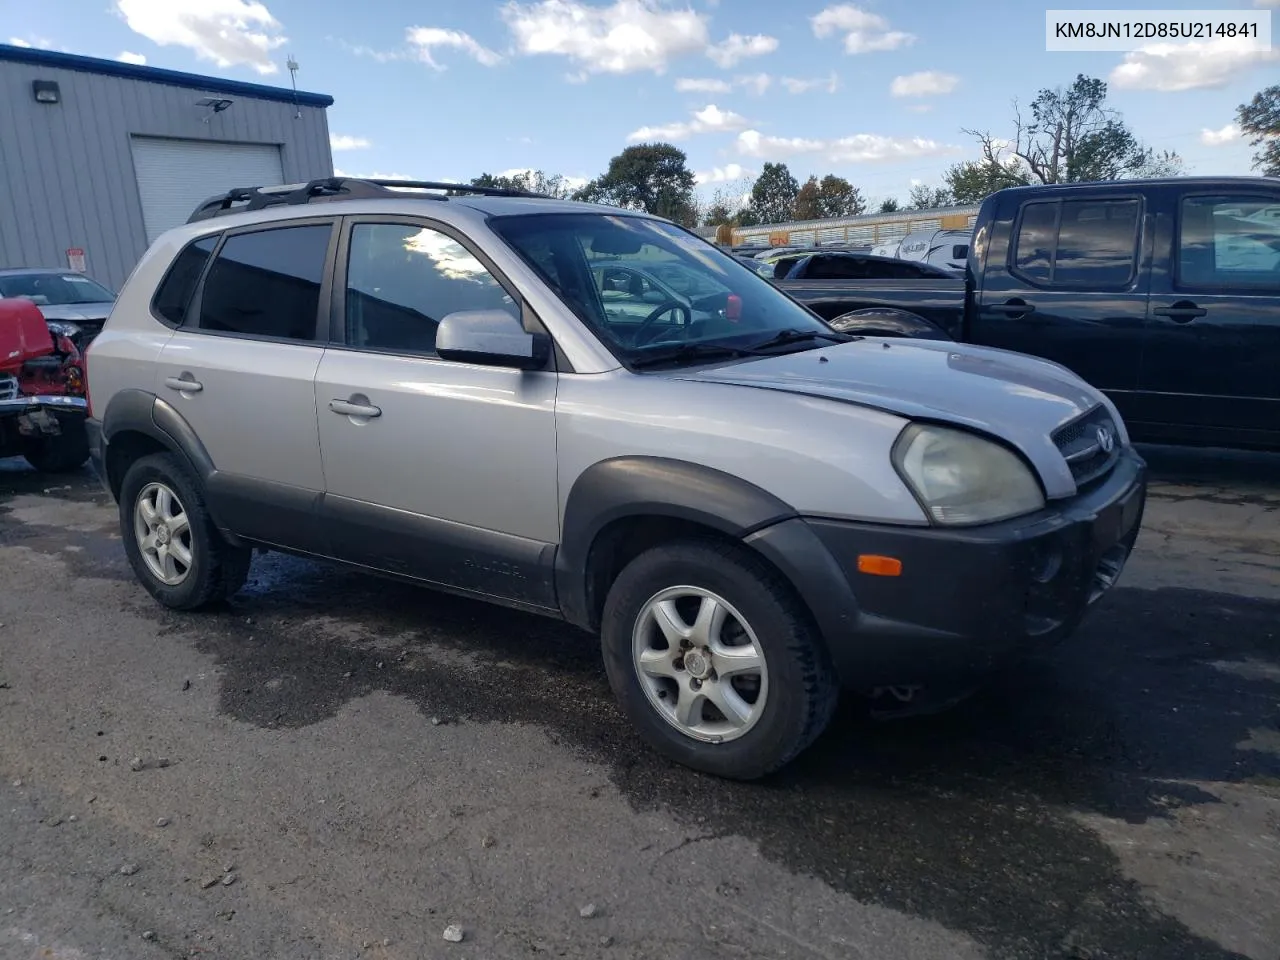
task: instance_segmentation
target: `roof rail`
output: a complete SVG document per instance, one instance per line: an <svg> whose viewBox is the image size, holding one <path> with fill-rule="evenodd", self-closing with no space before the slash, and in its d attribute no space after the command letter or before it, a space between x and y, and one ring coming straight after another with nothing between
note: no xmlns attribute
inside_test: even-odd
<svg viewBox="0 0 1280 960"><path fill-rule="evenodd" d="M304 184L234 188L203 201L188 218L189 223L229 214L257 210L276 205L299 205L322 201L395 198L404 190L446 191L446 195L425 192L421 197L445 201L449 195L473 195L554 199L548 195L526 191L443 182L330 177L310 181Z"/></svg>

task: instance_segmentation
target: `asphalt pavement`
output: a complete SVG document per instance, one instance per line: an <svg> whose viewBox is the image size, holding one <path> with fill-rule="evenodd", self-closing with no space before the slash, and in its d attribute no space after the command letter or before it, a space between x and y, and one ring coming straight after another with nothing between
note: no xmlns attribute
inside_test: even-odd
<svg viewBox="0 0 1280 960"><path fill-rule="evenodd" d="M877 723L849 704L817 745L781 774L760 784L731 784L667 764L638 743L614 706L592 637L554 622L274 554L256 559L250 584L226 609L196 616L165 612L136 584L122 555L115 510L89 473L41 478L14 461L0 461L0 959L183 958L776 958L1169 960L1240 957L1280 960L1280 457L1145 450L1156 477L1140 544L1118 587L1093 612L1077 636L1051 656L1004 674L977 696L941 716Z"/></svg>

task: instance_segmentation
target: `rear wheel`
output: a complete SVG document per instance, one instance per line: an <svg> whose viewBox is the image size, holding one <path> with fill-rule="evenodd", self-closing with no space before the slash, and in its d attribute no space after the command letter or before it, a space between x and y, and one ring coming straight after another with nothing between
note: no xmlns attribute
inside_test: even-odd
<svg viewBox="0 0 1280 960"><path fill-rule="evenodd" d="M802 751L825 729L835 708L838 690L834 671L803 609L780 577L759 558L734 544L684 540L646 551L626 566L609 591L602 623L602 645L606 668L614 694L645 740L663 755L692 768L732 779L756 779L780 768Z"/></svg>
<svg viewBox="0 0 1280 960"><path fill-rule="evenodd" d="M142 585L162 604L175 609L196 610L231 596L245 584L251 560L251 550L230 545L217 529L207 511L201 491L180 460L168 453L145 456L134 463L124 475L119 500L121 533L130 563Z"/></svg>
<svg viewBox="0 0 1280 960"><path fill-rule="evenodd" d="M87 435L83 422L62 424L63 433L54 436L31 439L24 445L23 456L35 470L45 473L64 473L76 470L83 466L89 458L90 453Z"/></svg>

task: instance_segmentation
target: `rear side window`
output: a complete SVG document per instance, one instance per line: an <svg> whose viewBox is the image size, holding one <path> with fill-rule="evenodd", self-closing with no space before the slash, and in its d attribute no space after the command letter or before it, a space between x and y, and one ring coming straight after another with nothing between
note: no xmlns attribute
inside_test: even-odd
<svg viewBox="0 0 1280 960"><path fill-rule="evenodd" d="M1258 197L1197 196L1184 198L1181 205L1178 251L1178 283L1182 286L1227 290L1249 288L1256 292L1280 293L1280 201Z"/></svg>
<svg viewBox="0 0 1280 960"><path fill-rule="evenodd" d="M184 321L197 285L210 256L217 245L217 234L191 242L181 251L158 288L153 303L153 311L164 320L175 325L181 325Z"/></svg>
<svg viewBox="0 0 1280 960"><path fill-rule="evenodd" d="M1028 203L1023 209L1013 251L1013 271L1024 279L1044 286L1117 287L1129 284L1136 270L1141 206L1137 199L1079 200Z"/></svg>
<svg viewBox="0 0 1280 960"><path fill-rule="evenodd" d="M319 299L332 226L328 224L312 224L228 236L210 269L202 293L199 329L252 336L305 341L315 341L317 334Z"/></svg>

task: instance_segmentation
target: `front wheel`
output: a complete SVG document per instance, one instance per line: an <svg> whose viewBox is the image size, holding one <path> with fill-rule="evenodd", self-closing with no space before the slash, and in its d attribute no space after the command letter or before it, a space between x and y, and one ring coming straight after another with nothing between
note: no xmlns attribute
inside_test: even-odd
<svg viewBox="0 0 1280 960"><path fill-rule="evenodd" d="M653 548L626 565L607 597L602 624L602 645L607 674L616 697L645 740L661 754L691 768L733 779L757 779L782 767L813 742L831 720L838 691L834 670L802 607L776 572L744 547L714 542L686 541Z"/></svg>
<svg viewBox="0 0 1280 960"><path fill-rule="evenodd" d="M41 473L67 473L78 469L84 465L90 456L87 434L82 422L62 424L63 432L58 435L32 439L25 444L22 455L32 467Z"/></svg>

